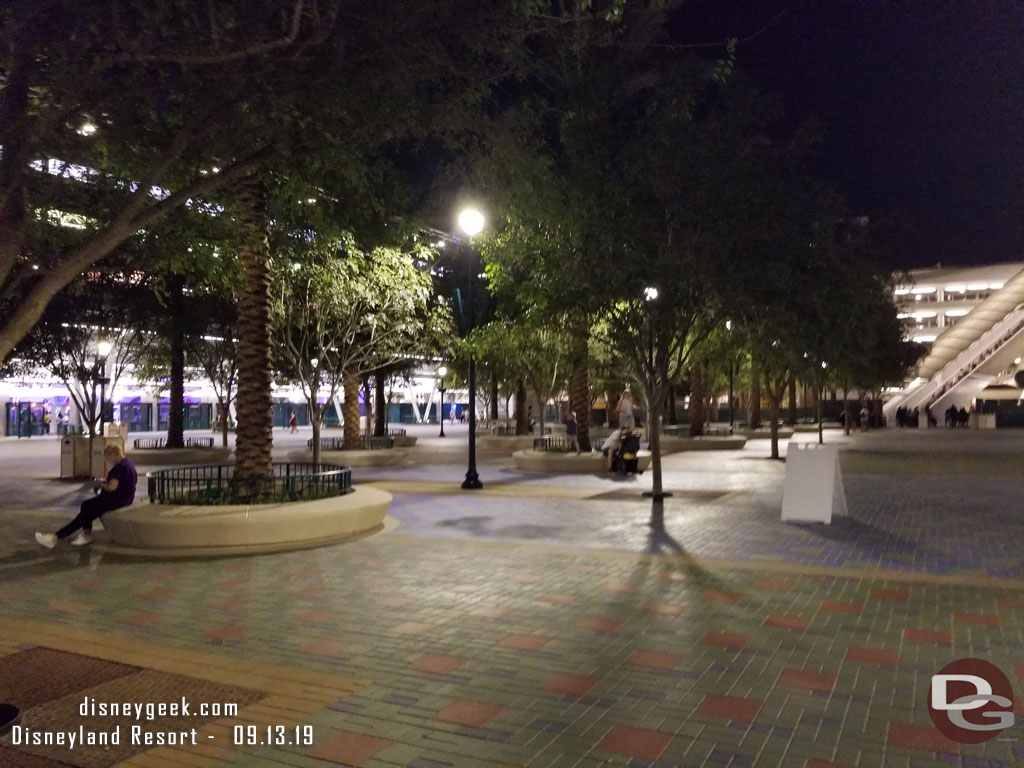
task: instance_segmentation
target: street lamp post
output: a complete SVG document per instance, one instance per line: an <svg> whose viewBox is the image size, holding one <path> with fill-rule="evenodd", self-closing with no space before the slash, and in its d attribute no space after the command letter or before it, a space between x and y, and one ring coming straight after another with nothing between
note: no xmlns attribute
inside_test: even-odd
<svg viewBox="0 0 1024 768"><path fill-rule="evenodd" d="M439 388L440 394L440 398L438 410L438 414L440 425L440 429L439 438L445 438L444 425L444 418L443 411L444 397L446 390L444 384L447 373L447 369L444 365L438 368L437 372L440 378L440 383Z"/></svg>
<svg viewBox="0 0 1024 768"><path fill-rule="evenodd" d="M469 362L469 424L468 469L461 487L465 489L479 489L483 487L476 469L475 439L476 431L475 387L475 358L471 352ZM459 214L458 223L463 232L471 239L482 230L484 223L484 216L475 208L466 208ZM475 312L473 290L476 266L474 253L471 247L467 293L469 309L467 323L467 333L474 327Z"/></svg>
<svg viewBox="0 0 1024 768"><path fill-rule="evenodd" d="M729 433L732 434L734 427L734 380L735 358L734 353L730 345L729 356L729 361L730 365L729 370ZM731 320L726 320L726 329L731 335L732 325Z"/></svg>
<svg viewBox="0 0 1024 768"><path fill-rule="evenodd" d="M648 387L653 393L655 380L654 361L654 325L652 304L658 297L658 289L654 287L647 287L644 291L645 300L648 306L647 321L648 328L647 351L648 373L650 380ZM648 450L652 447L652 418L654 407L660 407L649 401L647 414L648 434Z"/></svg>

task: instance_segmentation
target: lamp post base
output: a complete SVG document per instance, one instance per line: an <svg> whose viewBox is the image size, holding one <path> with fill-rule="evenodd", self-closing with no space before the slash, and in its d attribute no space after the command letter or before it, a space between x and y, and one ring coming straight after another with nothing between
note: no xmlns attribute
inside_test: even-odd
<svg viewBox="0 0 1024 768"><path fill-rule="evenodd" d="M21 716L20 708L10 704L0 702L0 739L8 734L14 726L20 722Z"/></svg>
<svg viewBox="0 0 1024 768"><path fill-rule="evenodd" d="M481 489L483 485L479 478L479 477L475 470L467 472L465 480L461 483L461 488L469 490L474 489Z"/></svg>

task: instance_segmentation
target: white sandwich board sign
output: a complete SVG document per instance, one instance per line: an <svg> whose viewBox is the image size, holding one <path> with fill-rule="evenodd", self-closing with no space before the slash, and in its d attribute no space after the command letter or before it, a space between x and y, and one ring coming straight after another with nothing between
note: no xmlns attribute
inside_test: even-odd
<svg viewBox="0 0 1024 768"><path fill-rule="evenodd" d="M848 513L836 446L804 442L788 442L783 504L781 520L786 521L815 522L830 523L833 515L844 516Z"/></svg>

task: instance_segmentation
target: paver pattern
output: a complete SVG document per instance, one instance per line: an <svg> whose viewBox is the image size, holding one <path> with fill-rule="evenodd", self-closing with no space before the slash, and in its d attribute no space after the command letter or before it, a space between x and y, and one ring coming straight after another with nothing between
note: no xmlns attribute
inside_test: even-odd
<svg viewBox="0 0 1024 768"><path fill-rule="evenodd" d="M136 755L133 765L441 766L881 766L1019 766L1024 764L1024 727L1018 724L984 745L961 746L945 740L931 725L925 703L930 676L951 660L975 655L999 665L1024 691L1024 562L1019 545L1024 508L1019 435L994 435L967 467L996 465L988 471L944 475L916 471L927 456L943 458L979 444L943 436L898 434L857 438L844 458L850 518L829 528L778 523L783 468L755 448L731 457L671 456L667 480L680 493L666 504L666 532L645 527L649 506L631 495L640 488L601 478L542 478L513 474L497 459L484 465L484 494L445 493L442 472L459 477L458 457L365 475L395 489L398 529L340 546L246 558L152 561L67 549L44 552L28 544L33 527L58 519L53 504L30 510L4 497L0 520L0 683L0 699L6 695L3 661L57 646L60 634L128 643L160 654L190 653L273 669L360 681L292 719L314 726L314 745L242 746L216 753L166 753L161 764ZM53 634L24 645L42 625ZM130 668L151 666L138 658L119 661Z"/></svg>

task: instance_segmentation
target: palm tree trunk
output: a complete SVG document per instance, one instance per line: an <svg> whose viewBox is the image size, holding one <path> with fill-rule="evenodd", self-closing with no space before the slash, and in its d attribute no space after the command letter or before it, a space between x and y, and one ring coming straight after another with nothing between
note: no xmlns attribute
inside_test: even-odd
<svg viewBox="0 0 1024 768"><path fill-rule="evenodd" d="M589 329L584 327L574 333L573 340L572 359L575 365L569 380L569 405L570 411L576 414L577 428L577 438L579 447L582 452L588 452L592 450L589 434L591 422L589 371Z"/></svg>
<svg viewBox="0 0 1024 768"><path fill-rule="evenodd" d="M273 434L271 389L272 379L271 359L269 250L267 236L266 192L255 175L240 181L236 189L238 204L236 215L239 257L243 267L243 282L239 304L239 368L236 407L237 418L236 435L236 478L266 478L271 476Z"/></svg>
<svg viewBox="0 0 1024 768"><path fill-rule="evenodd" d="M360 446L359 409L359 392L360 384L358 374L350 368L344 371L342 381L344 394L343 409L343 445L345 450L357 450Z"/></svg>

